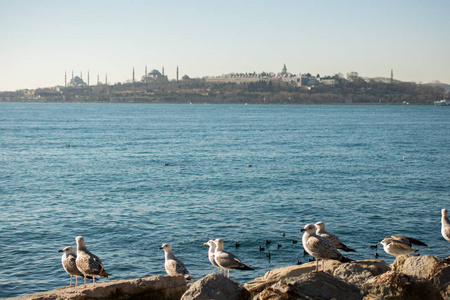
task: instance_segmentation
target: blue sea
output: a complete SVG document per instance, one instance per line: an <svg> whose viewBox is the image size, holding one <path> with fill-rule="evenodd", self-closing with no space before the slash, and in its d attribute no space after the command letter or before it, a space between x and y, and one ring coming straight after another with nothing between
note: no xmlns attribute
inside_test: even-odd
<svg viewBox="0 0 450 300"><path fill-rule="evenodd" d="M430 247L417 247L422 255L429 254L443 258L450 255L450 245L440 234L440 209L450 207L450 108L428 106L228 105L0 103L0 297L11 297L58 288L69 284L69 276L63 271L58 250L70 245L75 247L75 237L80 235L85 238L87 248L101 258L107 272L114 274L107 280L126 279L165 274L163 253L157 249L164 243L171 244L175 255L184 262L193 277L199 279L216 270L207 259L208 247L202 244L210 239L223 238L226 249L236 255L255 271L231 271L231 278L242 284L264 275L268 270L307 261L310 257L304 255L299 231L305 224L323 221L328 231L337 234L345 244L358 251L347 255L353 259L372 259L377 251L370 246L393 234L410 236L427 243ZM395 258L378 249L379 258L391 264Z"/></svg>

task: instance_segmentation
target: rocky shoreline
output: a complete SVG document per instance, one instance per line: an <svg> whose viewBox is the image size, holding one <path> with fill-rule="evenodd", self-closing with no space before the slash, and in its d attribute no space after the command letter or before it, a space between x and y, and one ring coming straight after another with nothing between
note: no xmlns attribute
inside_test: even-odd
<svg viewBox="0 0 450 300"><path fill-rule="evenodd" d="M428 255L424 256L399 256L391 266L387 264L382 260L365 260L346 263L329 260L325 262L325 272L312 273L315 268L315 262L281 268L268 271L264 276L242 285L231 279L216 273L210 274L194 282L187 284L183 276L171 276L165 275L126 280L115 280L96 283L95 288L89 283L85 289L81 286L75 287L64 287L50 291L27 295L11 299L22 300L73 299L81 300L88 299L162 299L166 300L184 299L240 299L244 300L289 299L362 299L366 300L379 299L450 299L450 256L444 260L435 256Z"/></svg>

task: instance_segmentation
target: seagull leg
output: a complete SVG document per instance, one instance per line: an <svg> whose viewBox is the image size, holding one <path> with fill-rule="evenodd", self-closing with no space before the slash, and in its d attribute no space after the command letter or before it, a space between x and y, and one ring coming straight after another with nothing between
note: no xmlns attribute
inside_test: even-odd
<svg viewBox="0 0 450 300"><path fill-rule="evenodd" d="M324 259L322 259L322 272L324 272Z"/></svg>
<svg viewBox="0 0 450 300"><path fill-rule="evenodd" d="M93 287L95 287L95 276L93 276Z"/></svg>
<svg viewBox="0 0 450 300"><path fill-rule="evenodd" d="M311 272L316 273L318 272L318 259L316 259L316 270Z"/></svg>
<svg viewBox="0 0 450 300"><path fill-rule="evenodd" d="M77 280L78 276L75 276L76 280L76 282L75 286L77 286Z"/></svg>
<svg viewBox="0 0 450 300"><path fill-rule="evenodd" d="M70 275L70 285L68 286L72 286L72 275Z"/></svg>
<svg viewBox="0 0 450 300"><path fill-rule="evenodd" d="M86 275L84 275L84 288L86 288Z"/></svg>

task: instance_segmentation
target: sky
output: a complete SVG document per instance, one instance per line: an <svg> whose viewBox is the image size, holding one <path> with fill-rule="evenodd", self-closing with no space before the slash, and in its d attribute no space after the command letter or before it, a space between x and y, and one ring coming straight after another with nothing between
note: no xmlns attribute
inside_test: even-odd
<svg viewBox="0 0 450 300"><path fill-rule="evenodd" d="M156 69L175 80L178 65L180 78L184 75L195 78L233 73L280 72L285 64L289 72L294 74L307 73L323 76L356 72L362 77L390 77L392 68L395 79L420 83L436 81L450 84L450 1L446 0L393 0L366 0L314 1L308 0L208 1L98 0L57 1L43 0L0 0L0 91L41 88L64 85L66 72L69 81L73 73L86 81L89 71L90 85L105 81L106 74L110 84L131 80L134 67L137 80L144 74L146 65L148 72Z"/></svg>

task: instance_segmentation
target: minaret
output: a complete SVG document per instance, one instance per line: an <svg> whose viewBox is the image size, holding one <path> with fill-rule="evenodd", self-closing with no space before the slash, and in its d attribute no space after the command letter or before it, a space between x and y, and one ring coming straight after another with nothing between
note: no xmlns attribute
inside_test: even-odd
<svg viewBox="0 0 450 300"><path fill-rule="evenodd" d="M106 72L105 79L105 85L109 84L108 83L107 78L107 74Z"/></svg>
<svg viewBox="0 0 450 300"><path fill-rule="evenodd" d="M74 79L74 73L72 69L72 79Z"/></svg>
<svg viewBox="0 0 450 300"><path fill-rule="evenodd" d="M97 76L97 85L99 85L99 73Z"/></svg>
<svg viewBox="0 0 450 300"><path fill-rule="evenodd" d="M147 64L145 67L145 72L144 77L147 77L148 73L147 72Z"/></svg>
<svg viewBox="0 0 450 300"><path fill-rule="evenodd" d="M135 70L133 66L133 74L132 72L133 83L135 83Z"/></svg>
<svg viewBox="0 0 450 300"><path fill-rule="evenodd" d="M65 71L65 87L67 87L67 71Z"/></svg>
<svg viewBox="0 0 450 300"><path fill-rule="evenodd" d="M286 65L285 63L284 66L282 70L282 73L280 74L284 75L287 74L287 70Z"/></svg>
<svg viewBox="0 0 450 300"><path fill-rule="evenodd" d="M87 86L89 86L89 72L88 70L87 81Z"/></svg>
<svg viewBox="0 0 450 300"><path fill-rule="evenodd" d="M164 67L162 67L162 76L164 76Z"/></svg>
<svg viewBox="0 0 450 300"><path fill-rule="evenodd" d="M177 65L176 77L177 83L179 80L179 69Z"/></svg>
<svg viewBox="0 0 450 300"><path fill-rule="evenodd" d="M391 69L391 75L390 82L392 85L393 81L393 69Z"/></svg>

